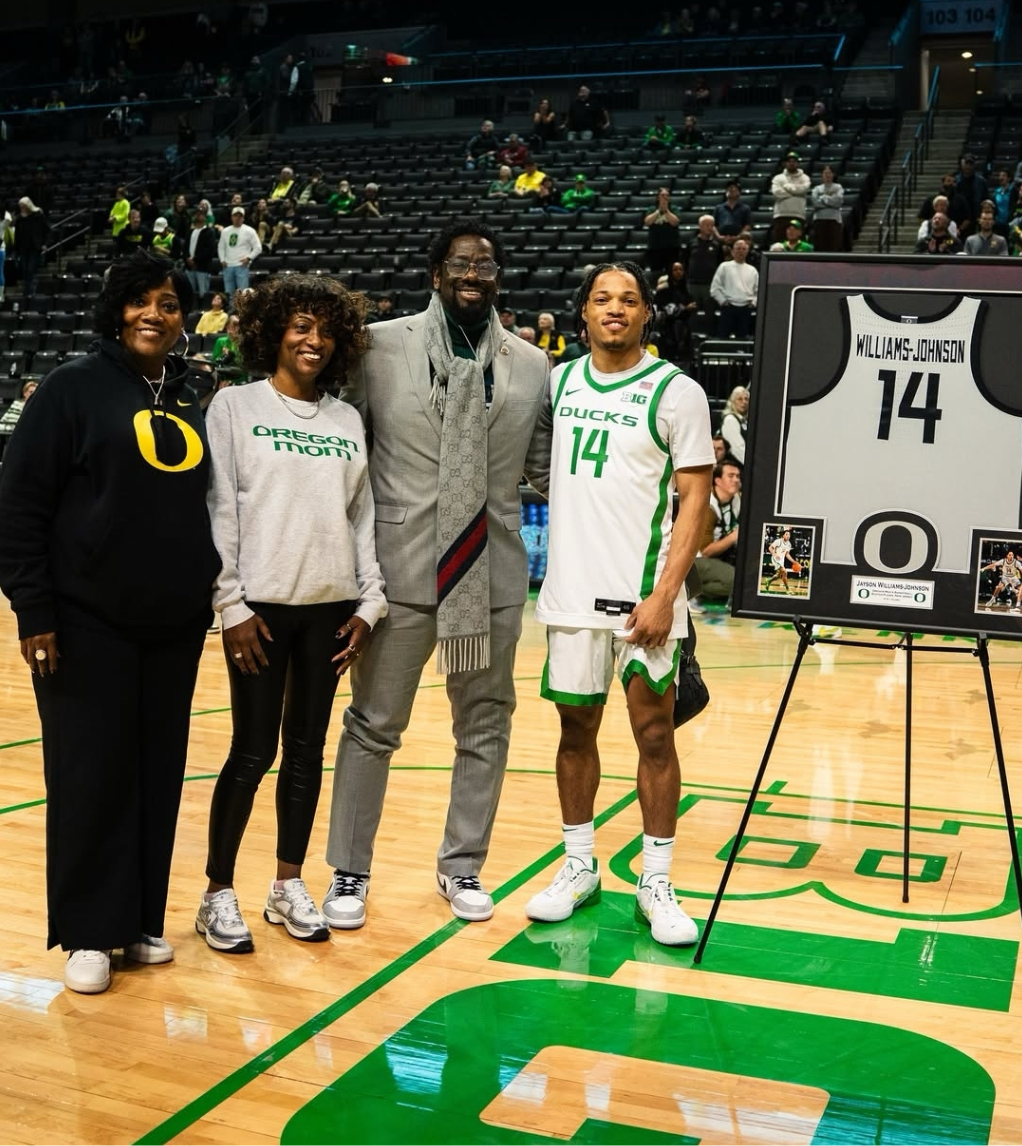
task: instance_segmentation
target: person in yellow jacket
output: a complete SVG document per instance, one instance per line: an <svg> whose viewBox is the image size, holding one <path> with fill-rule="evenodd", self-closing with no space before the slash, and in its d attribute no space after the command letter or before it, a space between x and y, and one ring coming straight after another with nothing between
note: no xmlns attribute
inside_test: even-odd
<svg viewBox="0 0 1022 1146"><path fill-rule="evenodd" d="M557 331L554 316L551 312L539 313L537 321L538 328L536 345L547 353L553 363L559 362L564 352L566 343L563 335Z"/></svg>
<svg viewBox="0 0 1022 1146"><path fill-rule="evenodd" d="M128 224L131 206L127 194L126 186L118 186L116 190L115 201L109 214L108 221L111 225L111 235L115 239Z"/></svg>
<svg viewBox="0 0 1022 1146"><path fill-rule="evenodd" d="M200 334L219 334L226 328L229 316L225 308L225 296L218 292L213 294L209 310L203 313L196 324L195 333Z"/></svg>

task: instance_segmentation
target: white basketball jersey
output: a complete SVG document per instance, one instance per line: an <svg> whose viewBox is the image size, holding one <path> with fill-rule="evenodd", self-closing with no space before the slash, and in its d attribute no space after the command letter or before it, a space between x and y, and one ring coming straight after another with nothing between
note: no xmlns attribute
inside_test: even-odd
<svg viewBox="0 0 1022 1146"><path fill-rule="evenodd" d="M790 543L782 538L775 539L769 546L769 551L774 563L778 567L782 567L792 547Z"/></svg>
<svg viewBox="0 0 1022 1146"><path fill-rule="evenodd" d="M632 372L607 377L621 380L604 383L595 378L589 355L556 368L551 377L553 424L549 498L548 566L536 607L537 621L566 628L620 628L636 604L651 594L663 567L670 543L675 486L674 469L712 464L708 406L702 389L673 365L645 355ZM656 421L661 401L675 409L683 426L665 440ZM686 633L686 601L683 589L676 603L672 636Z"/></svg>
<svg viewBox="0 0 1022 1146"><path fill-rule="evenodd" d="M979 375L979 333L986 304L970 296L957 296L943 313L929 318L890 315L864 294L842 299L845 344L842 365L829 385L815 398L789 401L778 486L777 514L825 518L821 559L830 563L863 564L882 571L900 572L883 564L879 539L884 522L904 525L921 537L936 571L968 572L972 528L1017 528L1022 502L1022 417L987 392ZM998 480L992 483L982 459L996 460Z"/></svg>
<svg viewBox="0 0 1022 1146"><path fill-rule="evenodd" d="M1000 571L1000 578L1007 584L1018 584L1020 581L1020 567L1017 557L1009 562L1006 558L996 564Z"/></svg>

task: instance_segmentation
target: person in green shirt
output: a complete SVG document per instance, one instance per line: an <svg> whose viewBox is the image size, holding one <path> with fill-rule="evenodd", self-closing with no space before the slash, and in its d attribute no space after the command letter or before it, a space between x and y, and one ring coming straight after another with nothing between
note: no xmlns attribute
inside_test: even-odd
<svg viewBox="0 0 1022 1146"><path fill-rule="evenodd" d="M174 257L176 251L175 234L170 228L166 217L160 216L153 222L153 233L152 248L170 258Z"/></svg>
<svg viewBox="0 0 1022 1146"><path fill-rule="evenodd" d="M772 244L769 249L771 253L797 253L810 252L814 250L813 245L804 238L804 222L797 218L793 218L788 221L785 241Z"/></svg>
<svg viewBox="0 0 1022 1146"><path fill-rule="evenodd" d="M564 191L561 197L561 207L571 211L581 211L592 207L595 203L596 196L594 191L587 186L585 173L577 173L574 186Z"/></svg>
<svg viewBox="0 0 1022 1146"><path fill-rule="evenodd" d="M654 152L665 152L674 146L676 134L674 128L667 124L664 114L657 114L654 118L654 124L646 130L643 146Z"/></svg>
<svg viewBox="0 0 1022 1146"><path fill-rule="evenodd" d="M793 101L789 98L785 98L782 103L782 109L775 114L774 121L775 130L794 134L802 122L801 116L794 108Z"/></svg>
<svg viewBox="0 0 1022 1146"><path fill-rule="evenodd" d="M487 193L487 198L506 198L514 192L515 181L511 167L507 165L499 167L498 178L491 181Z"/></svg>
<svg viewBox="0 0 1022 1146"><path fill-rule="evenodd" d="M240 328L240 320L236 314L231 314L224 331L216 340L210 353L210 361L221 379L229 380L235 383L248 380L243 368L239 350L238 339Z"/></svg>
<svg viewBox="0 0 1022 1146"><path fill-rule="evenodd" d="M128 224L131 207L127 194L126 186L118 186L116 190L115 201L109 214L108 221L111 225L111 235L115 239Z"/></svg>
<svg viewBox="0 0 1022 1146"><path fill-rule="evenodd" d="M341 179L338 184L338 190L327 200L327 207L334 214L338 216L345 216L350 215L357 202L357 198L353 192L348 179Z"/></svg>

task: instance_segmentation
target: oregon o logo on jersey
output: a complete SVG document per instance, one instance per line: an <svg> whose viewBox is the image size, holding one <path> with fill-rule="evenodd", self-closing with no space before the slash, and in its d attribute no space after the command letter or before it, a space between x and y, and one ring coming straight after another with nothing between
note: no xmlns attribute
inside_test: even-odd
<svg viewBox="0 0 1022 1146"><path fill-rule="evenodd" d="M157 413L149 409L138 411L133 420L134 428L141 455L151 467L166 472L184 472L194 468L201 462L204 452L202 441L196 431L183 420L171 414ZM157 417L163 424L158 442L152 423Z"/></svg>

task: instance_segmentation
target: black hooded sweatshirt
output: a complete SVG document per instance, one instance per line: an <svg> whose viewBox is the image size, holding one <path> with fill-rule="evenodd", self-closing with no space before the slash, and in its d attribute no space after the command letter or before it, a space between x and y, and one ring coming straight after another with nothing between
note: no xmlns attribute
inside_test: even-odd
<svg viewBox="0 0 1022 1146"><path fill-rule="evenodd" d="M20 638L57 630L64 611L149 639L171 636L183 624L204 622L210 613L211 585L221 565L212 540L206 500L210 460L201 409L194 391L184 383L188 365L180 358L168 356L161 406L155 406L151 387L128 362L118 341L103 339L84 357L54 369L26 405L0 466L0 586L16 612Z"/></svg>

